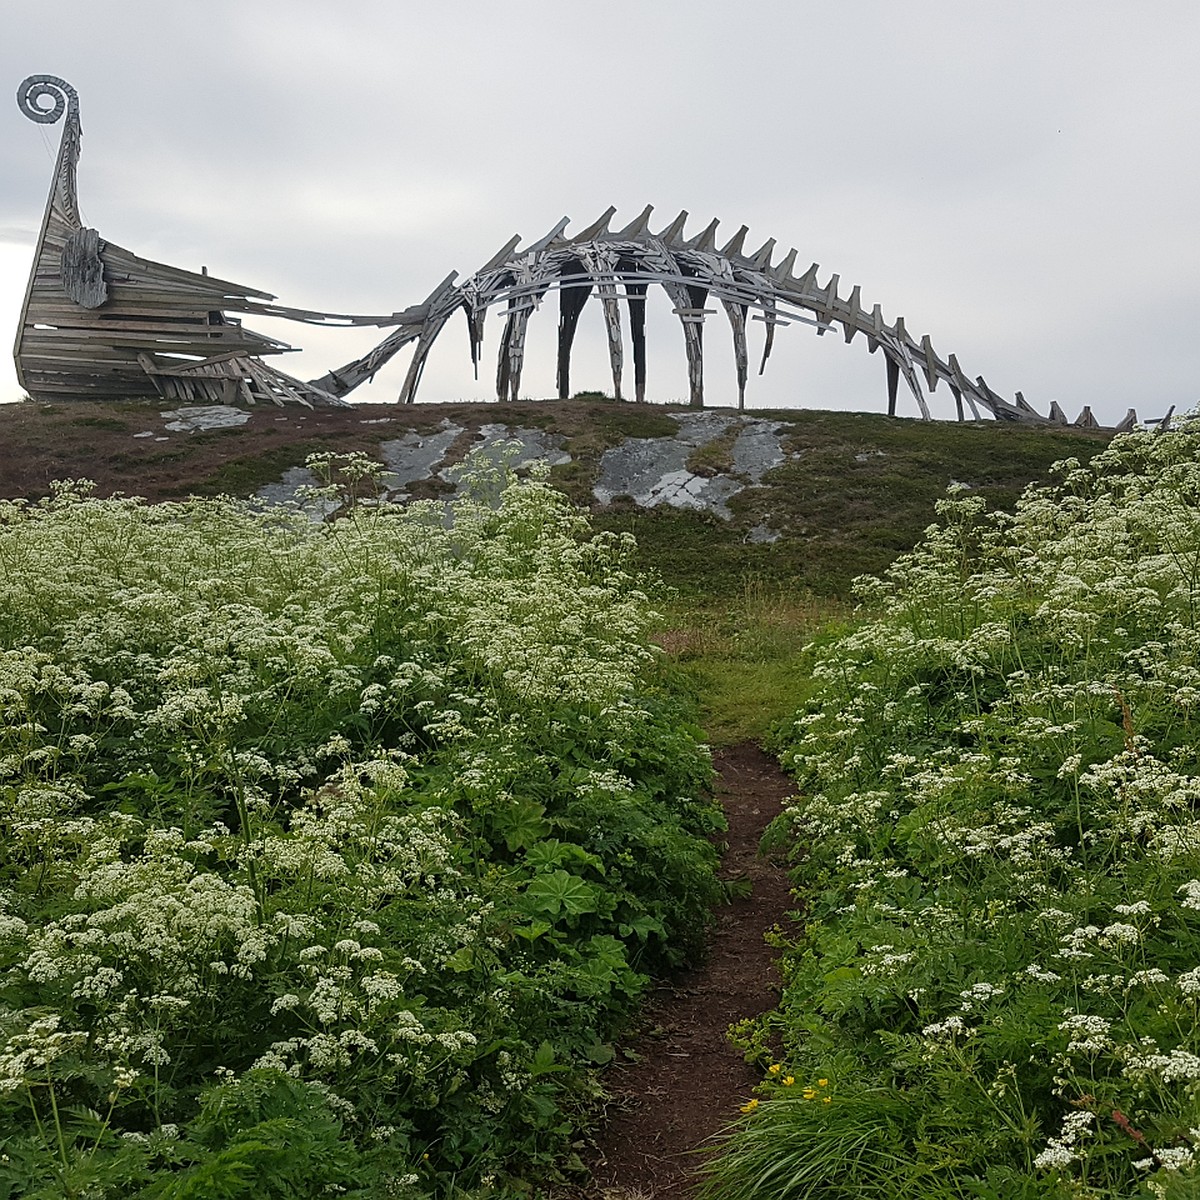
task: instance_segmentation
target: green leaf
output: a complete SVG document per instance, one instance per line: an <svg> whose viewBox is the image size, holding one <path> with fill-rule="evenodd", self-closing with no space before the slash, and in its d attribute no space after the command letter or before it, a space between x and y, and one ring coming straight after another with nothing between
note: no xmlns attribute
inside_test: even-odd
<svg viewBox="0 0 1200 1200"><path fill-rule="evenodd" d="M835 969L835 970L824 975L824 979L826 983L834 983L845 982L856 980L860 977L860 972L857 968L844 966Z"/></svg>
<svg viewBox="0 0 1200 1200"><path fill-rule="evenodd" d="M595 911L597 906L597 890L594 886L562 869L534 879L526 889L525 896L533 903L535 910L557 915L561 913L576 915Z"/></svg>
<svg viewBox="0 0 1200 1200"><path fill-rule="evenodd" d="M530 1076L534 1078L547 1074L564 1071L568 1069L566 1065L556 1063L556 1052L554 1047L549 1041L543 1041L536 1051L530 1064Z"/></svg>
<svg viewBox="0 0 1200 1200"><path fill-rule="evenodd" d="M614 1047L610 1044L597 1041L585 1048L584 1053L591 1062L600 1066L606 1065L614 1059L615 1055Z"/></svg>
<svg viewBox="0 0 1200 1200"><path fill-rule="evenodd" d="M446 960L445 965L449 970L459 973L463 973L471 970L475 964L475 951L473 946L462 946Z"/></svg>
<svg viewBox="0 0 1200 1200"><path fill-rule="evenodd" d="M510 852L533 845L546 836L552 826L544 819L545 807L534 801L525 799L514 801L492 817L492 822L496 833L504 842Z"/></svg>
<svg viewBox="0 0 1200 1200"><path fill-rule="evenodd" d="M550 930L552 926L550 922L538 919L533 919L528 926L514 928L513 934L532 942Z"/></svg>
<svg viewBox="0 0 1200 1200"><path fill-rule="evenodd" d="M565 843L556 838L548 838L528 848L525 859L526 864L539 871L548 870L570 863L581 863L592 867L602 875L606 873L604 863L599 857L572 843Z"/></svg>
<svg viewBox="0 0 1200 1200"><path fill-rule="evenodd" d="M621 936L626 937L635 935L639 940L644 942L653 934L663 935L664 928L660 920L645 914L635 918L629 922L621 923L618 928Z"/></svg>

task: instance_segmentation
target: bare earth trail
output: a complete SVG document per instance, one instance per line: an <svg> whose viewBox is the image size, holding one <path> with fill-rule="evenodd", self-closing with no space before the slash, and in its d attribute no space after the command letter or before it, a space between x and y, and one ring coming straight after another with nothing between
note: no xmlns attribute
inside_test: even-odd
<svg viewBox="0 0 1200 1200"><path fill-rule="evenodd" d="M761 1077L727 1041L726 1032L734 1021L772 1009L778 999L780 980L763 934L783 921L792 904L786 870L782 863L761 860L758 853L761 836L794 789L776 762L756 746L748 742L713 753L718 775L717 792L730 822L721 874L724 879L749 881L750 893L718 909L707 962L663 986L651 997L645 1013L647 1030L630 1047L638 1061L618 1061L608 1070L606 1083L614 1099L591 1160L592 1182L584 1194L590 1200L683 1200L694 1193L695 1173L712 1138L733 1120Z"/></svg>

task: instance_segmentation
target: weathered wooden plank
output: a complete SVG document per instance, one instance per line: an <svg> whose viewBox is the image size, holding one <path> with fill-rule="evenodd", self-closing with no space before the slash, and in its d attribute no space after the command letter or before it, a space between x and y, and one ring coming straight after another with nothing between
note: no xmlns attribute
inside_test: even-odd
<svg viewBox="0 0 1200 1200"><path fill-rule="evenodd" d="M431 345L456 308L467 313L473 363L478 363L483 318L490 306L507 306L497 381L500 395L515 399L519 392L527 322L550 288L559 288L564 314L559 343L559 387L568 387L570 349L579 310L594 289L603 303L615 391L620 397L623 348L619 300L629 303L638 398L643 397L645 297L651 283L664 288L683 327L692 405L703 405L702 332L707 300L724 306L733 331L740 406L744 401L746 368L745 323L750 312L765 325L764 367L777 325L810 323L821 335L839 323L847 344L862 332L872 353L885 350L890 411L894 413L899 377L903 377L926 419L930 416L919 375L931 392L946 379L962 420L964 397L977 417L976 400L1001 420L1041 420L1019 391L1013 403L965 376L952 355L946 364L934 352L928 334L917 344L899 319L889 327L877 304L867 313L857 285L845 301L838 296L838 274L819 287L815 262L799 279L794 276L795 248L773 267L774 238L747 256L745 226L719 251L716 220L686 240L686 209L656 235L649 230L650 207L622 231L611 232L612 208L573 238L565 236L566 217L524 250L515 236L475 276L458 286L452 273L423 303L389 314L328 313L276 304L272 294L225 279L144 258L82 226L74 182L81 138L77 95L61 80L36 75L23 83L18 102L32 119L44 123L67 117L20 320L16 353L19 379L34 379L56 394L127 394L157 387L179 396L215 396L221 401L340 402L339 398L376 373L400 348L415 340L419 344L402 396L411 399ZM260 357L290 350L282 341L244 329L232 313L256 314L330 327L373 326L392 329L372 351L309 385L267 366Z"/></svg>
<svg viewBox="0 0 1200 1200"><path fill-rule="evenodd" d="M855 336L859 331L863 317L861 305L861 290L860 285L854 285L847 306L847 311L842 321L845 343L850 344Z"/></svg>
<svg viewBox="0 0 1200 1200"><path fill-rule="evenodd" d="M930 336L926 333L922 339L920 348L922 356L925 375L931 393L935 391L941 375L941 364L932 346Z"/></svg>
<svg viewBox="0 0 1200 1200"><path fill-rule="evenodd" d="M72 300L84 309L95 309L104 304L108 297L108 290L104 280L104 270L100 255L100 240L96 230L85 228L77 231L68 238L61 253L62 288Z"/></svg>

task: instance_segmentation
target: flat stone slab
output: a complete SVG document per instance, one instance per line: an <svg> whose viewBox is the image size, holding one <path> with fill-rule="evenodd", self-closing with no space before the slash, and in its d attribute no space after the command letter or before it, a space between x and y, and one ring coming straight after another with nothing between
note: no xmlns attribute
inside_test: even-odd
<svg viewBox="0 0 1200 1200"><path fill-rule="evenodd" d="M751 528L745 536L745 541L754 544L772 544L780 540L781 536L780 531L773 529L763 521Z"/></svg>
<svg viewBox="0 0 1200 1200"><path fill-rule="evenodd" d="M726 520L733 517L727 502L747 487L759 484L770 469L786 461L780 435L782 423L738 414L705 410L670 414L680 428L676 437L631 438L603 454L594 493L597 502L606 506L619 496L629 496L638 506L650 508L663 504L712 513ZM386 498L402 502L410 498L408 489L414 483L439 477L461 490L462 464L442 465L465 429L446 418L439 429L431 433L414 431L380 443L379 453L387 469L381 479ZM540 429L509 426L499 422L481 425L470 451L519 471L542 459L552 466L570 463L563 436ZM319 483L311 471L300 467L290 469L280 482L261 488L256 497L265 504L301 504L315 521L327 515L317 504L297 498L297 490ZM686 464L691 454L718 439L727 439L730 473L710 475L691 471ZM244 411L217 408L181 409L169 416L233 412L246 418ZM749 532L749 541L772 541L779 535L764 524ZM186 428L220 427L191 425Z"/></svg>
<svg viewBox="0 0 1200 1200"><path fill-rule="evenodd" d="M400 438L382 442L380 446L380 455L388 470L380 479L389 498L399 500L408 499L407 487L413 483L433 478L435 469L442 461L464 429L443 419L442 428L430 435L411 431Z"/></svg>
<svg viewBox="0 0 1200 1200"><path fill-rule="evenodd" d="M521 470L540 460L545 460L550 466L563 465L571 461L571 457L563 448L565 440L561 435L549 433L543 430L520 427L514 428L498 423L482 424L479 429L480 439L469 447L470 453L484 457L496 463L506 462L510 470ZM441 478L457 483L461 464L456 464L439 472Z"/></svg>
<svg viewBox="0 0 1200 1200"><path fill-rule="evenodd" d="M315 473L306 467L293 467L286 470L280 481L265 485L256 492L255 498L267 506L287 506L299 508L315 523L320 523L339 508L337 500L326 500L300 496L301 489L318 487L322 482Z"/></svg>
<svg viewBox="0 0 1200 1200"><path fill-rule="evenodd" d="M249 422L251 415L250 411L232 406L213 405L211 406L191 406L163 412L159 415L168 419L165 429L176 432L190 432L237 427Z"/></svg>
<svg viewBox="0 0 1200 1200"><path fill-rule="evenodd" d="M786 459L779 437L780 423L728 414L704 411L671 415L681 426L676 438L631 439L603 453L594 493L597 502L607 506L618 496L629 496L639 507L653 507L665 503L678 507L712 512L726 520L732 517L726 502L749 485L759 483L768 470ZM725 435L733 427L741 426L731 450L733 475L703 476L688 470L686 463L693 451Z"/></svg>
<svg viewBox="0 0 1200 1200"><path fill-rule="evenodd" d="M753 484L760 484L767 471L786 462L787 455L782 446L780 435L781 423L758 419L747 419L734 445L732 455L734 473L747 478Z"/></svg>

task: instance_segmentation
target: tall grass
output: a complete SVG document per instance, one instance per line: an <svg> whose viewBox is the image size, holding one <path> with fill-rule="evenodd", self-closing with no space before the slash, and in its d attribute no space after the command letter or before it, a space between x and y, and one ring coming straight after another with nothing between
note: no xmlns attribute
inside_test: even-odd
<svg viewBox="0 0 1200 1200"><path fill-rule="evenodd" d="M706 735L714 745L728 745L743 741L769 742L777 728L789 718L811 689L810 674L813 636L847 617L851 607L844 602L748 575L733 594L704 600L680 599L666 605L665 619L652 638L666 653L671 684L698 697Z"/></svg>

